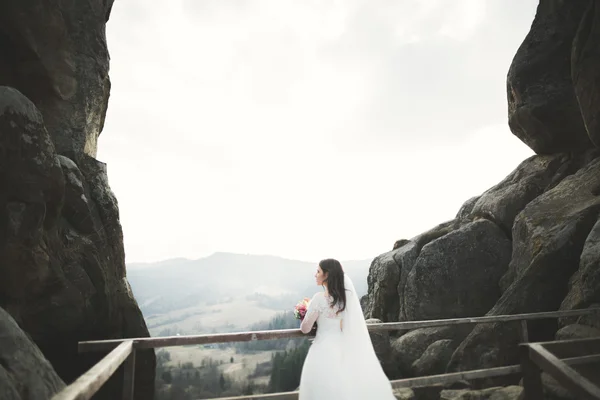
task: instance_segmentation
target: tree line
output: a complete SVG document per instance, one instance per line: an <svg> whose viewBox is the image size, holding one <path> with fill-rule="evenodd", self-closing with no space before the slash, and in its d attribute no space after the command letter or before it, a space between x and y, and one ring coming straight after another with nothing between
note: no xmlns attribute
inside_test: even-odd
<svg viewBox="0 0 600 400"><path fill-rule="evenodd" d="M220 344L219 348L225 349L233 347L238 354L244 354L274 351L270 361L256 364L252 373L244 380L232 379L222 372L224 361L210 358L204 358L198 367L189 362L172 365L170 353L163 349L157 351L156 384L156 400L186 400L280 392L285 391L292 391L298 388L302 367L311 343L305 338L244 342L230 344ZM297 328L299 324L291 312L285 312L275 316L270 320L257 323L250 326L248 330L272 330ZM269 385L258 385L253 383L254 378L269 376ZM232 357L227 361L232 364L236 358Z"/></svg>

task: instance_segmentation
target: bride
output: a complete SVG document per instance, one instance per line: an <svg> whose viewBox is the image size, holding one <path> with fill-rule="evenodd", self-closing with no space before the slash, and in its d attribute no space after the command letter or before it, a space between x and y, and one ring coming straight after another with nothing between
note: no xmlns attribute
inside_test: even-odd
<svg viewBox="0 0 600 400"><path fill-rule="evenodd" d="M327 258L319 263L315 276L317 285L322 285L326 291L316 293L312 298L300 327L303 333L309 333L316 321L318 327L316 336L303 365L299 391L299 400L362 400L366 399L381 400L395 400L390 382L384 373L374 351L356 292L353 283L343 271L339 261Z"/></svg>

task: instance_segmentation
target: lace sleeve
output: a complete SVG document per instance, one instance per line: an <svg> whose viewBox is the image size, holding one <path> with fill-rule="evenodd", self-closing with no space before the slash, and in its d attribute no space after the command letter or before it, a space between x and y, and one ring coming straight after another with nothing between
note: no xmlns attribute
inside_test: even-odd
<svg viewBox="0 0 600 400"><path fill-rule="evenodd" d="M314 295L309 304L305 317L302 322L300 328L303 333L309 333L319 316L323 311L323 299L322 293L319 292Z"/></svg>

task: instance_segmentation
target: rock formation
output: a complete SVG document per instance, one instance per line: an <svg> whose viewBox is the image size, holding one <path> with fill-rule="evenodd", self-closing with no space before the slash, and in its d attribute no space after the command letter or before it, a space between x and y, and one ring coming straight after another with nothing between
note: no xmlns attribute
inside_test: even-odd
<svg viewBox="0 0 600 400"><path fill-rule="evenodd" d="M465 202L455 218L409 240L403 239L396 242L390 252L378 256L372 263L368 279L369 291L363 302L366 317L388 321L398 321L508 314L585 308L600 302L600 117L600 3L592 0L540 0L536 16L529 33L515 55L507 77L508 116L509 126L513 133L537 153L524 161L502 181L482 194ZM391 347L398 369L397 377L484 368L518 363L517 345L520 333L516 324L482 324L474 327L417 329L391 338ZM530 323L530 335L533 340L598 335L600 315Z"/></svg>
<svg viewBox="0 0 600 400"><path fill-rule="evenodd" d="M107 109L110 85L108 74L109 60L105 37L105 27L113 1L46 2L37 0L8 0L0 3L0 116L0 334L3 341L0 347L0 384L9 399L44 399L78 377L105 354L77 354L77 342L84 340L148 336L148 330L126 279L123 240L117 202L108 184L106 165L95 159L97 139L102 129ZM138 353L136 379L136 399L153 398L155 358L152 350ZM122 374L118 371L96 398L119 398Z"/></svg>

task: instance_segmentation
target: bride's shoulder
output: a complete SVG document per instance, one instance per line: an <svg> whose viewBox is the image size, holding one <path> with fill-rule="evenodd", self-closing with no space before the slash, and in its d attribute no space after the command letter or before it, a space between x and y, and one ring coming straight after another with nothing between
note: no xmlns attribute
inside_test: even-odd
<svg viewBox="0 0 600 400"><path fill-rule="evenodd" d="M322 292L316 292L311 299L311 303L313 301L319 301L324 298L324 293Z"/></svg>
<svg viewBox="0 0 600 400"><path fill-rule="evenodd" d="M321 292L317 292L313 295L312 299L314 299L324 297L324 293L320 291Z"/></svg>

